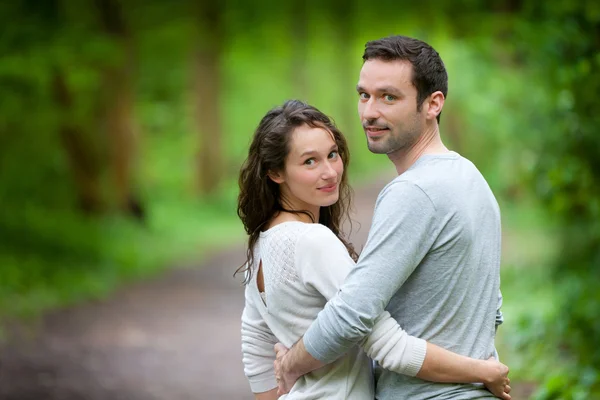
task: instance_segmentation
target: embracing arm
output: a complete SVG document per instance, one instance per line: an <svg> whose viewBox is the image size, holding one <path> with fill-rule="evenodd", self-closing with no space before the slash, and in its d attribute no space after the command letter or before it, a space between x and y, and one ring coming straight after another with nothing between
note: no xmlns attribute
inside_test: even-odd
<svg viewBox="0 0 600 400"><path fill-rule="evenodd" d="M304 374L309 368L332 362L368 335L392 297L415 269L432 245L438 233L435 224L435 208L427 195L419 188L411 183L395 182L386 187L379 196L368 240L357 265L352 269L335 296L329 301L309 328L301 341L290 350L283 365L297 373ZM320 269L328 269L339 260L330 262Z"/></svg>
<svg viewBox="0 0 600 400"><path fill-rule="evenodd" d="M250 384L251 389L257 400L266 400L277 399L276 390L277 386L273 363L275 359L274 345L278 342L276 338L272 333L253 302L253 299L250 293L252 282L246 286L245 293L245 306L242 315L241 335L242 341L242 359L244 367L244 372Z"/></svg>
<svg viewBox="0 0 600 400"><path fill-rule="evenodd" d="M432 381L462 383L482 382L490 385L490 389L498 389L493 385L503 385L508 369L498 362L478 360L456 354L410 335L400 327L386 310L374 322L373 330L361 343L367 354L380 363L383 368L402 374L413 376ZM328 300L334 296L347 274L354 266L354 262L349 258L345 249L332 233L324 229L316 229L314 234L302 243L298 253L303 255L302 260L297 260L297 265L301 266L301 277L306 286L319 292ZM325 365L311 356L306 350L302 338L286 356L282 361L294 367L291 372L297 377Z"/></svg>
<svg viewBox="0 0 600 400"><path fill-rule="evenodd" d="M362 344L368 356L374 359L384 368L400 374L415 376L421 379L435 382L458 383L483 383L496 396L505 400L510 400L510 381L508 377L509 370L507 366L495 360L481 360L463 356L407 334L388 313L384 312L377 321L372 332ZM299 377L311 371L319 368L325 364L311 356L305 347L301 338L290 350L281 352L277 357L282 380L279 384L279 394L287 393Z"/></svg>
<svg viewBox="0 0 600 400"><path fill-rule="evenodd" d="M507 376L509 371L506 366L494 360L479 360L457 354L413 336L408 335L386 311L377 320L372 332L361 344L368 356L376 360L382 368L401 374L412 376L425 380L436 382L457 383L484 383L493 394L504 399L511 399L506 390L509 382Z"/></svg>
<svg viewBox="0 0 600 400"><path fill-rule="evenodd" d="M435 241L441 228L437 222L435 207L427 195L417 186L411 183L399 181L388 185L382 192L377 202L368 240L356 266L352 268L336 296L331 299L304 335L304 344L311 355L323 362L328 363L336 359L367 336L371 332L376 320L386 308L390 300L421 262Z"/></svg>

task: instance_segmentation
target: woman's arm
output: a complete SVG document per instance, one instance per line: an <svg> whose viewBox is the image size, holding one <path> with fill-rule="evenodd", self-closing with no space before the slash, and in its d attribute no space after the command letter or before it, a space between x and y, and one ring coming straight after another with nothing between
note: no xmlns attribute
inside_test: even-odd
<svg viewBox="0 0 600 400"><path fill-rule="evenodd" d="M377 361L385 369L401 374L407 375L434 382L457 383L484 383L489 390L497 396L506 399L511 397L505 395L509 381L507 376L509 371L506 366L494 360L480 360L460 355L410 335L400 327L387 311L380 315L377 320L372 332L361 344L368 356Z"/></svg>
<svg viewBox="0 0 600 400"><path fill-rule="evenodd" d="M510 379L508 378L509 368L505 365L493 359L485 360L474 359L451 352L433 344L427 342L427 355L420 370L416 376L421 379L438 382L459 383L468 383L481 382L496 396L503 399L510 400Z"/></svg>
<svg viewBox="0 0 600 400"><path fill-rule="evenodd" d="M274 365L275 355L274 346L278 341L265 322L253 301L253 297L250 293L252 282L246 284L245 295L245 306L242 315L241 333L242 343L242 359L244 367L244 372L250 384L251 389L253 393L258 393L254 396L265 396L277 387L274 370ZM270 397L256 397L257 399L266 400L272 399Z"/></svg>
<svg viewBox="0 0 600 400"><path fill-rule="evenodd" d="M256 393L254 394L255 400L277 400L278 398L277 392L277 388L261 393Z"/></svg>

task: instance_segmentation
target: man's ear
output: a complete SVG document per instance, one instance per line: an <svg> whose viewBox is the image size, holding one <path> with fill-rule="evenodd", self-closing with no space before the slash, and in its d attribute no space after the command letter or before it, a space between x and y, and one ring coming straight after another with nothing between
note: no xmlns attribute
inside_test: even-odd
<svg viewBox="0 0 600 400"><path fill-rule="evenodd" d="M428 106L427 115L428 119L436 119L441 112L445 101L445 97L441 91L436 91L430 95L428 102Z"/></svg>
<svg viewBox="0 0 600 400"><path fill-rule="evenodd" d="M270 170L267 175L272 181L278 184L280 184L284 182L284 180L283 175L279 172L275 172Z"/></svg>

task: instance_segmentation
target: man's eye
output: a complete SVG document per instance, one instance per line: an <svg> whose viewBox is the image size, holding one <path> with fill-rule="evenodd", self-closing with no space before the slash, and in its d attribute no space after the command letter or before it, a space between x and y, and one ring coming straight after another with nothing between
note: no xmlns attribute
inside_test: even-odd
<svg viewBox="0 0 600 400"><path fill-rule="evenodd" d="M385 95L384 98L386 101L393 101L397 98L395 96L391 95Z"/></svg>
<svg viewBox="0 0 600 400"><path fill-rule="evenodd" d="M364 99L365 100L369 98L368 94L367 94L363 92L359 93L359 95L360 99Z"/></svg>

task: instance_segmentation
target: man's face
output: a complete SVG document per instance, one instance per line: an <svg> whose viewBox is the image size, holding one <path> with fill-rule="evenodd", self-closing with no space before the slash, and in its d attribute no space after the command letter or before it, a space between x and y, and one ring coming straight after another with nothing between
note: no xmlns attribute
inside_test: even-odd
<svg viewBox="0 0 600 400"><path fill-rule="evenodd" d="M388 154L408 148L420 137L425 127L425 114L422 110L417 112L417 90L411 82L412 74L412 65L407 61L385 61L374 59L365 62L361 70L357 90L359 95L358 112L366 135L368 147L371 152L378 154Z"/></svg>

